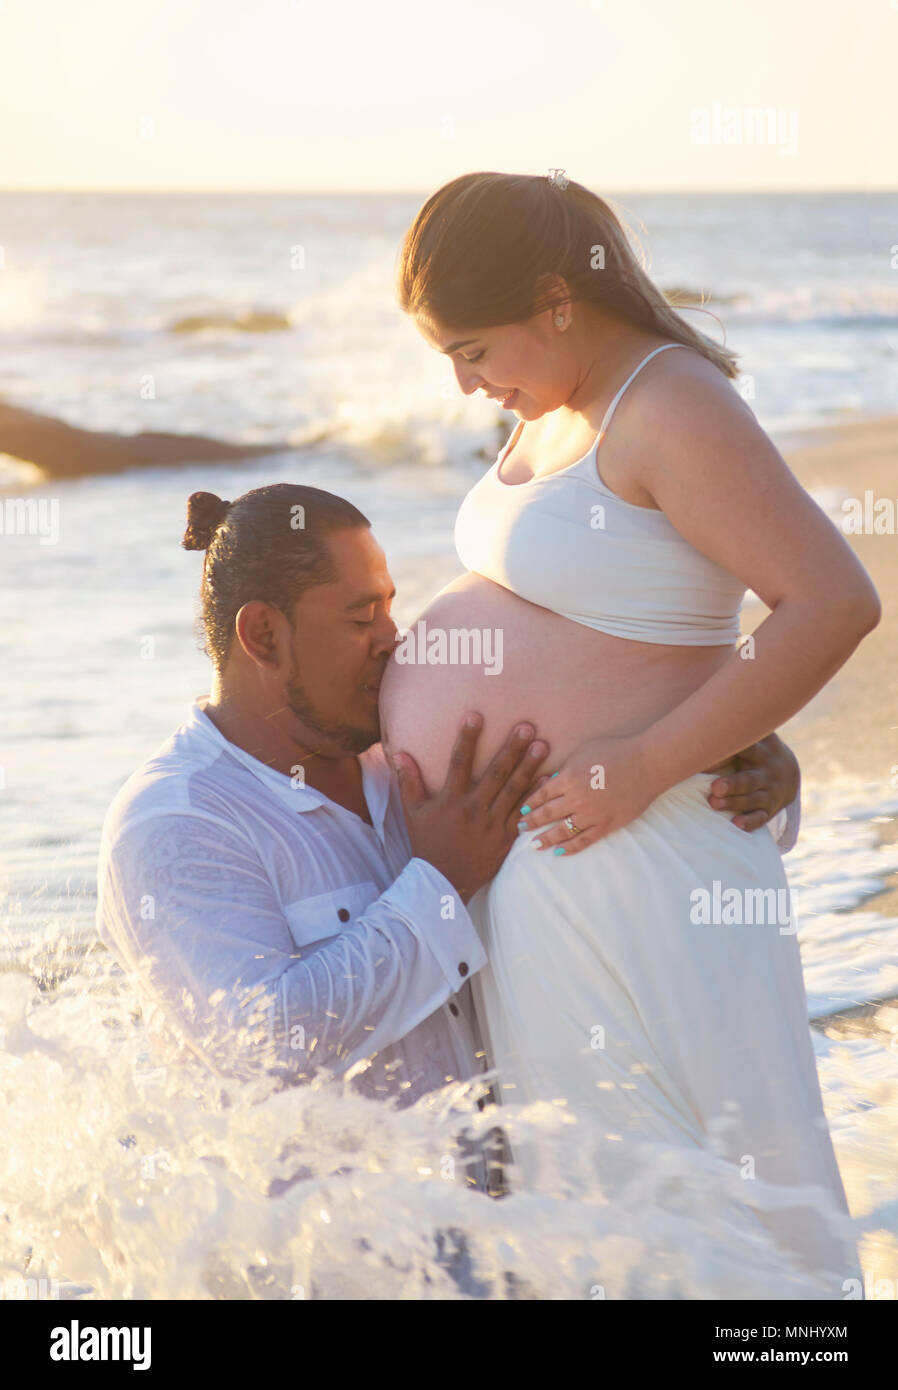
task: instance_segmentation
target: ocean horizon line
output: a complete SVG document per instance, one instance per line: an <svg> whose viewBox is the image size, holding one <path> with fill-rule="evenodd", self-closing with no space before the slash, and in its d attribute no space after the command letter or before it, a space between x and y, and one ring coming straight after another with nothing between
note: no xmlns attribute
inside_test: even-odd
<svg viewBox="0 0 898 1390"><path fill-rule="evenodd" d="M0 186L0 195L161 196L207 197L220 196L286 197L290 196L358 198L363 197L428 197L434 188L394 188L376 189L278 188L163 187L141 186L107 187L62 186L51 187L27 186ZM607 190L610 197L639 196L704 197L708 198L761 196L768 197L890 196L898 193L898 185L889 187L779 187L759 186L728 188L649 187L645 186L619 187ZM589 179L579 181L591 185L599 182Z"/></svg>

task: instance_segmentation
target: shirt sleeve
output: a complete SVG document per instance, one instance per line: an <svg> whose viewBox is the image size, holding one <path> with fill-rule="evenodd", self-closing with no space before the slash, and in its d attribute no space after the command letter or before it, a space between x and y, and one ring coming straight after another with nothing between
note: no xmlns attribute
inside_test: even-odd
<svg viewBox="0 0 898 1390"><path fill-rule="evenodd" d="M216 1071L245 1077L271 1070L298 1081L323 1066L341 1074L402 1037L444 1004L487 959L467 909L448 880L430 863L414 857L384 893L332 936L298 947L272 884L249 838L238 827L194 812L159 813L119 828L100 854L98 932L125 968L136 972L167 1018Z"/></svg>
<svg viewBox="0 0 898 1390"><path fill-rule="evenodd" d="M771 832L777 843L780 854L784 855L794 848L798 838L801 818L801 785L799 776L799 783L795 798L785 807L780 810L768 823Z"/></svg>

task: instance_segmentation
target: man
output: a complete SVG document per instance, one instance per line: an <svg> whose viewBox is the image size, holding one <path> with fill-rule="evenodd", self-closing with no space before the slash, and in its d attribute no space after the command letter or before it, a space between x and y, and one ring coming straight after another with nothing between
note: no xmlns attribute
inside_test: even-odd
<svg viewBox="0 0 898 1390"><path fill-rule="evenodd" d="M407 1104L451 1080L468 1080L485 1068L467 984L486 959L465 904L497 871L517 833L518 812L549 749L529 725L512 731L481 780L470 778L479 721L461 729L443 790L427 798L412 759L397 785L379 742L377 688L398 634L389 612L394 592L384 557L363 514L345 500L311 487L280 484L251 491L232 504L202 492L190 497L185 547L206 549L201 596L206 645L214 666L211 697L195 702L187 722L128 780L107 812L99 868L98 928L102 938L204 1060L217 1071L242 1078L269 1072L294 1085L324 1067L367 1094ZM798 765L775 737L743 755L753 768L735 774L720 809L752 812L758 824L794 798Z"/></svg>

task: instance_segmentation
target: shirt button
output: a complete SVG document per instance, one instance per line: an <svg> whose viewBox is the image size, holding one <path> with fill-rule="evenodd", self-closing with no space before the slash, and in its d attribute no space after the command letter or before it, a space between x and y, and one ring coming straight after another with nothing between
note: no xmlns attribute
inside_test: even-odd
<svg viewBox="0 0 898 1390"><path fill-rule="evenodd" d="M457 1006L454 1002L450 1002L449 1007L450 1011L454 1017L459 1015L459 1010Z"/></svg>
<svg viewBox="0 0 898 1390"><path fill-rule="evenodd" d="M350 916L349 910L344 907L340 907L337 914L340 921L345 922L349 920Z"/></svg>
<svg viewBox="0 0 898 1390"><path fill-rule="evenodd" d="M461 962L458 966L458 971L460 975L464 977L468 974L469 968L468 964L465 962Z"/></svg>

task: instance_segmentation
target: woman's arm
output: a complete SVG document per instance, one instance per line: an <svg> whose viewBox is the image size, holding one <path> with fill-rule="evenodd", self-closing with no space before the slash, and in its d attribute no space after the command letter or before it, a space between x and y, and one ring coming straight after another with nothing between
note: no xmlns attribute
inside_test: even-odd
<svg viewBox="0 0 898 1390"><path fill-rule="evenodd" d="M554 783L547 784L530 804L529 826L571 815L580 832L574 838L563 826L542 837L542 846L562 845L573 853L634 819L663 791L768 735L802 708L844 664L865 634L878 624L881 610L874 586L848 544L800 485L729 381L702 360L684 353L677 371L647 383L639 395L639 471L627 479L643 488L691 544L745 582L772 611L746 642L692 695L641 733L628 738L593 740L583 745Z"/></svg>
<svg viewBox="0 0 898 1390"><path fill-rule="evenodd" d="M640 739L663 787L669 787L697 770L768 734L795 714L827 683L881 617L880 604L871 580L845 540L799 484L746 405L723 377L711 384L693 371L676 381L675 419L661 404L657 384L652 405L643 418L648 437L642 483L688 542L745 582L772 611L740 649L697 691L644 732Z"/></svg>

